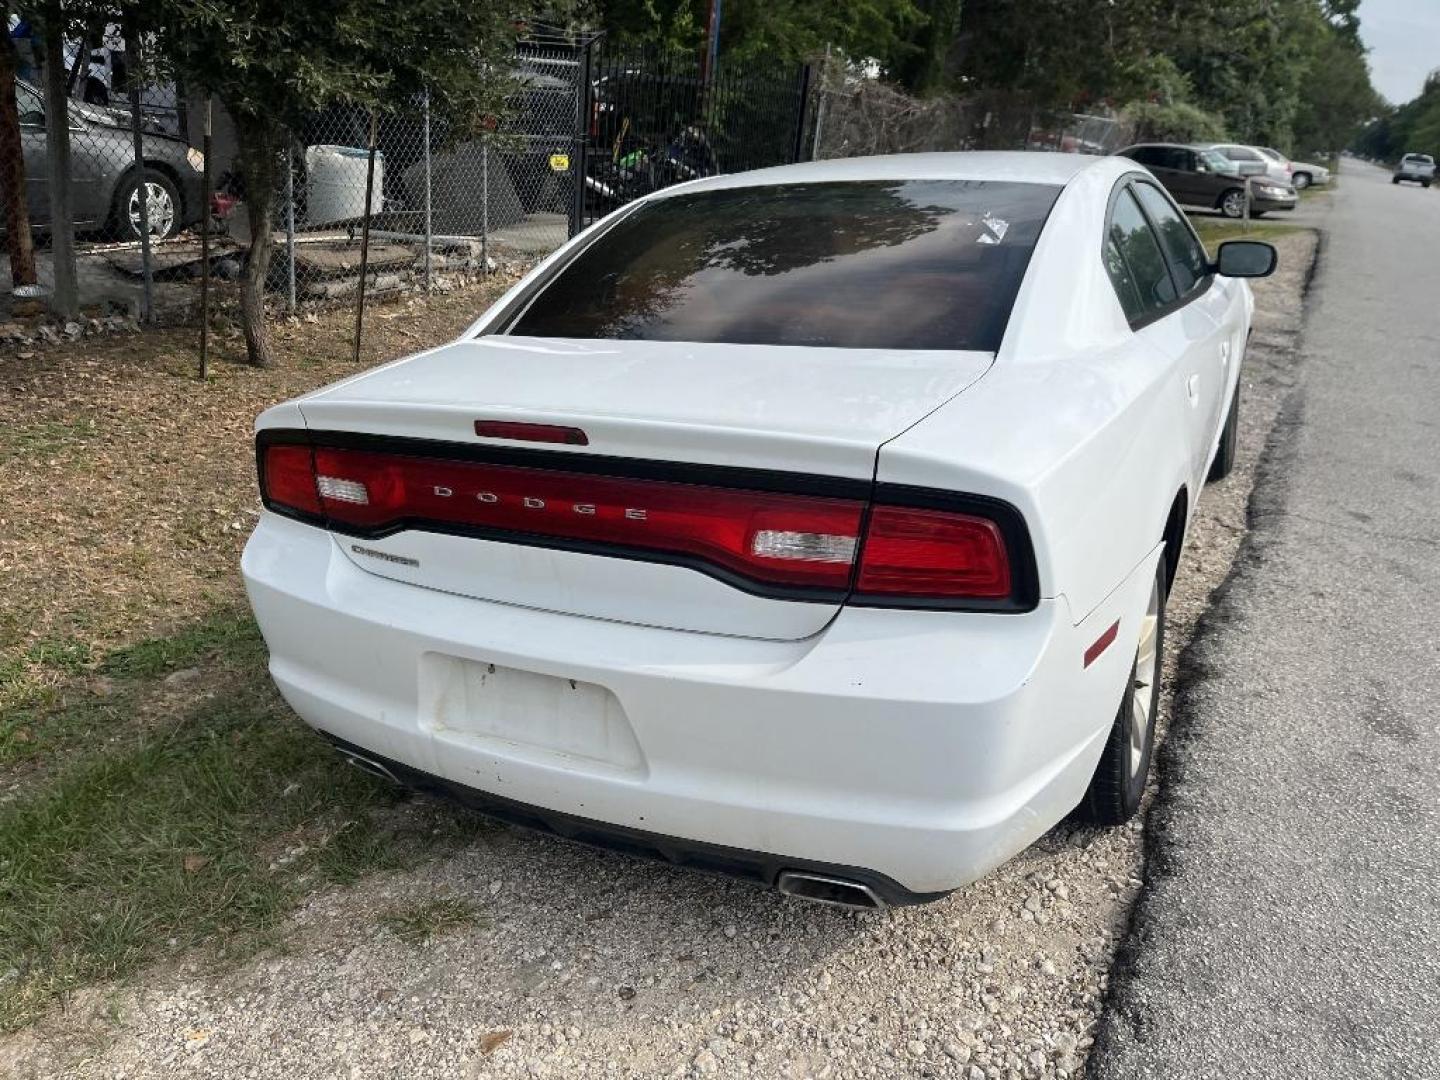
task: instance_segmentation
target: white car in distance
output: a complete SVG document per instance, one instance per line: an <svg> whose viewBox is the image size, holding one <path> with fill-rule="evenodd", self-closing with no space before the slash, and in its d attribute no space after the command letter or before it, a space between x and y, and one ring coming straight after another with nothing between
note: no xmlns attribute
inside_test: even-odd
<svg viewBox="0 0 1440 1080"><path fill-rule="evenodd" d="M457 341L372 370L264 412L256 427L264 511L242 559L245 581L283 697L350 760L384 776L457 796L502 818L688 866L740 875L809 899L864 908L927 901L974 880L1028 845L1079 805L1093 822L1118 824L1136 812L1150 767L1167 594L1202 485L1234 463L1240 370L1254 303L1244 277L1270 273L1275 250L1253 241L1222 245L1215 264L1155 179L1127 159L1040 153L961 153L829 161L698 180L636 201L589 228L527 275Z"/></svg>

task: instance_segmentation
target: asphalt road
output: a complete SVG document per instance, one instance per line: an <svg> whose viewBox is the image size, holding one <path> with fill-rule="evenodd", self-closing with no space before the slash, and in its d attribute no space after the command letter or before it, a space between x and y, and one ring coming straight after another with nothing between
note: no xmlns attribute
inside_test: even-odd
<svg viewBox="0 0 1440 1080"><path fill-rule="evenodd" d="M1295 386L1272 437L1251 506L1252 534L1183 661L1181 699L1161 761L1162 789L1149 830L1147 884L1122 953L1088 1075L1092 1077L1440 1077L1440 626L1433 609L1440 592L1440 196L1349 162L1321 223L1327 234L1312 292Z"/></svg>

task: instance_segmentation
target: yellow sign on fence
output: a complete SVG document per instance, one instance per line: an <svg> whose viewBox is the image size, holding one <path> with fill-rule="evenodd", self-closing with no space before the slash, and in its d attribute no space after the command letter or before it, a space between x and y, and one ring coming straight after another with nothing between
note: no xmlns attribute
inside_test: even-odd
<svg viewBox="0 0 1440 1080"><path fill-rule="evenodd" d="M567 172L570 166L570 159L568 154L560 153L555 153L549 156L549 164L552 171L559 172Z"/></svg>

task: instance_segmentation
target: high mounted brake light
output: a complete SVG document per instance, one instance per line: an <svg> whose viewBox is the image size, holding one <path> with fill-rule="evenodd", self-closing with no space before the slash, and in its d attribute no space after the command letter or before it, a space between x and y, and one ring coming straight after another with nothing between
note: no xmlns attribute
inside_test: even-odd
<svg viewBox="0 0 1440 1080"><path fill-rule="evenodd" d="M983 514L816 495L764 491L340 447L268 443L261 451L263 496L269 508L354 536L379 537L410 528L688 565L762 594L769 587L794 598L839 599L850 594L854 603L993 607L1019 608L1013 560L1002 525Z"/></svg>

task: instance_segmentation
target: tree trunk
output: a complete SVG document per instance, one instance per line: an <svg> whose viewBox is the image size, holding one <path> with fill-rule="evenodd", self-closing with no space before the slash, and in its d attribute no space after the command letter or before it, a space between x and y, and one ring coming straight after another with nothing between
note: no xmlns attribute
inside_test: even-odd
<svg viewBox="0 0 1440 1080"><path fill-rule="evenodd" d="M257 367L269 367L274 365L264 307L265 286L273 244L274 210L276 183L276 156L283 139L283 129L267 118L237 112L234 116L238 145L238 158L243 179L250 237L249 256L242 281L241 300L242 323L247 347L247 363Z"/></svg>
<svg viewBox="0 0 1440 1080"><path fill-rule="evenodd" d="M43 28L45 60L44 67L48 178L50 191L52 253L54 268L54 286L50 305L55 314L64 319L78 318L79 305L74 243L74 220L71 181L68 98L65 93L66 71L63 54L63 18L59 0L52 0L45 7Z"/></svg>
<svg viewBox="0 0 1440 1080"><path fill-rule="evenodd" d="M37 282L32 236L30 230L23 147L19 125L15 78L18 67L18 57L13 41L7 32L0 46L0 185L5 206L6 244L11 266L12 286L34 286Z"/></svg>

